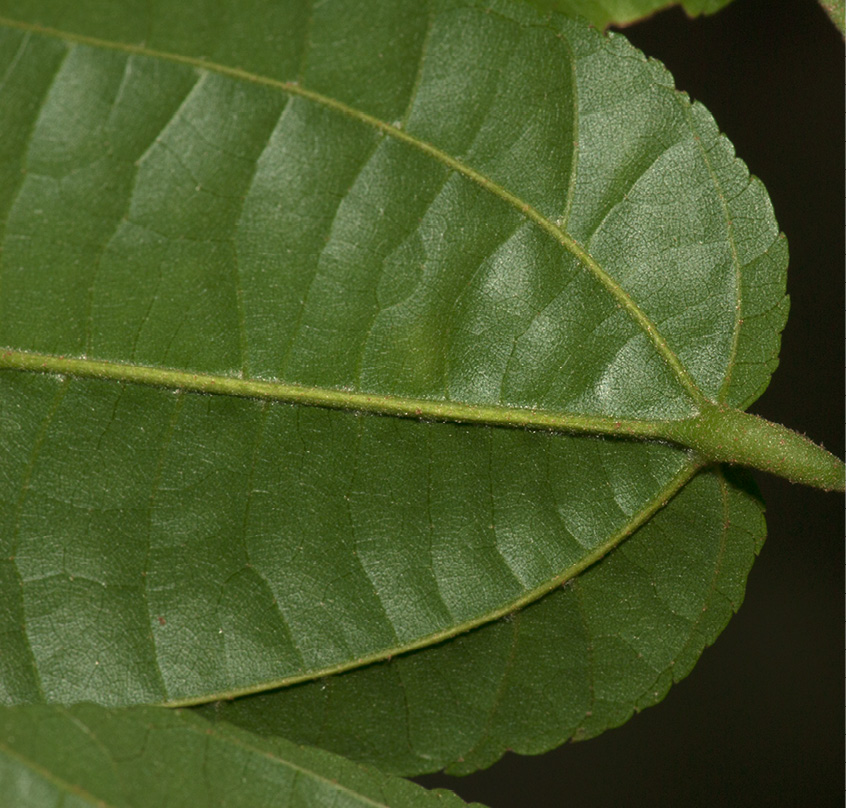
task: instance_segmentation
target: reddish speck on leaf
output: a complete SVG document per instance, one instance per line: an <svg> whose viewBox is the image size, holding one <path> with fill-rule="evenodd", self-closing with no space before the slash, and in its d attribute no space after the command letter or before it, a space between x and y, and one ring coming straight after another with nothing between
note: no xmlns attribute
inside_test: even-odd
<svg viewBox="0 0 846 808"><path fill-rule="evenodd" d="M160 625L162 626L166 625L166 619L162 616L158 616L157 619Z"/></svg>

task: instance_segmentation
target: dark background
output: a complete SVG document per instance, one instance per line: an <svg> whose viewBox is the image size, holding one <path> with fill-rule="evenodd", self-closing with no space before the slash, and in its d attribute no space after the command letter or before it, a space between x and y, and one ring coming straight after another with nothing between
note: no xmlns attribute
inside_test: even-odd
<svg viewBox="0 0 846 808"><path fill-rule="evenodd" d="M434 774L417 780L428 787L442 786L494 808L541 806L818 806L843 805L843 496L806 489L765 475L756 475L767 505L768 540L750 575L744 606L687 679L672 688L664 702L594 740L564 746L539 757L508 755L490 769L461 779ZM765 183L790 246L789 290L792 310L783 336L781 363L767 392L750 410L804 432L842 456L844 443L843 375L844 155L843 139L844 47L842 38L815 0L737 0L714 17L692 20L674 8L624 31L637 47L666 64L680 88L706 105L748 166Z"/></svg>

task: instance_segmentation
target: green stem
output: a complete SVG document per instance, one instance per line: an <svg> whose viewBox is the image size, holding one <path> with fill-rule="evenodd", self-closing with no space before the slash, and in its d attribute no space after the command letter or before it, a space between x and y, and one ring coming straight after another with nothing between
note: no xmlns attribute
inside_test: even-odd
<svg viewBox="0 0 846 808"><path fill-rule="evenodd" d="M716 405L707 405L696 418L670 423L667 437L671 440L694 449L710 461L743 465L772 473L794 482L829 490L844 491L844 462L806 437L787 428L746 412Z"/></svg>
<svg viewBox="0 0 846 808"><path fill-rule="evenodd" d="M97 360L0 349L0 369L29 371L147 385L188 392L225 395L415 419L466 423L582 434L605 435L631 439L667 441L695 451L703 462L739 464L772 473L796 482L828 490L844 491L844 465L842 461L804 436L754 415L708 402L700 403L700 413L693 418L671 421L622 419L565 413L501 405L477 405L464 402L422 399L307 386L272 380L259 380Z"/></svg>

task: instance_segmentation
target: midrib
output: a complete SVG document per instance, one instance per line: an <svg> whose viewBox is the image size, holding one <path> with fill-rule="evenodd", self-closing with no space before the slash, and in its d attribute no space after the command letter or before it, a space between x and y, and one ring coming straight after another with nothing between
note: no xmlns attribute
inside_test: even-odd
<svg viewBox="0 0 846 808"><path fill-rule="evenodd" d="M214 63L197 58L126 43L116 42L6 18L0 16L0 25L84 45L169 61L274 89L305 99L365 124L422 152L472 181L510 205L539 226L577 259L615 299L647 336L693 402L700 406L710 403L652 321L629 295L578 242L534 207L499 184L433 145L414 136L399 128L335 99L297 84L258 75L242 69ZM284 389L292 392L282 394L234 392L230 394L317 404L325 395L333 402L337 400L338 392L272 382L277 391ZM580 431L619 432L615 426L619 421L544 413L547 417L556 419L556 426L524 422L523 426ZM508 417L528 411L518 408L485 407L481 408L464 405L438 405L475 411L485 410L494 413L509 413ZM361 396L363 402L347 405L352 409L362 409L393 414L400 414L390 409L381 410L363 405L374 396ZM611 429L581 429L577 423L587 420L596 426L600 421L611 423ZM417 400L388 397L379 397L383 401L409 401L412 408L417 408ZM178 371L157 371L195 378L192 374L182 374ZM346 407L326 400L321 406ZM502 423L474 418L460 418L466 421L483 420L487 423ZM203 376L203 378L233 381L225 377ZM450 419L449 415L433 415L424 417ZM172 385L187 389L194 389L185 384L179 383ZM639 436L655 436L650 433L630 432ZM561 426L561 419L567 420L570 426ZM266 383L237 381L249 385ZM202 392L221 392L221 388ZM152 374L156 369L146 368ZM142 381L137 378L124 380ZM128 368L137 366L119 365Z"/></svg>
<svg viewBox="0 0 846 808"><path fill-rule="evenodd" d="M668 428L677 421L625 419L564 413L533 408L407 397L296 384L282 381L231 376L75 357L59 356L0 347L0 369L16 370L147 385L178 391L259 399L295 404L415 419L545 430L550 431L612 435L635 438L672 440Z"/></svg>

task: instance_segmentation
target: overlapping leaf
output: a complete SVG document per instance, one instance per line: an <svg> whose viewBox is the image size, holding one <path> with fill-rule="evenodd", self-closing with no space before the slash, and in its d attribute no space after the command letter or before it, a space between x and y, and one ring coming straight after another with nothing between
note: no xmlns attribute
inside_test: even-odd
<svg viewBox="0 0 846 808"><path fill-rule="evenodd" d="M820 0L821 5L842 35L846 36L846 3L842 0Z"/></svg>
<svg viewBox="0 0 846 808"><path fill-rule="evenodd" d="M689 16L713 14L726 6L732 0L675 0L528 0L542 10L553 10L567 14L580 16L599 28L603 28L610 24L624 25L636 22L657 12L679 4Z"/></svg>
<svg viewBox="0 0 846 808"><path fill-rule="evenodd" d="M145 808L212 805L228 808L261 806L285 808L323 808L328 805L370 808L411 808L433 806L456 808L467 804L446 791L427 792L416 785L349 762L321 750L304 748L280 739L268 740L222 725L215 727L189 713L151 708L109 709L94 705L67 707L34 705L0 709L0 792L5 805L26 806L54 805L108 808Z"/></svg>
<svg viewBox="0 0 846 808"><path fill-rule="evenodd" d="M2 2L0 346L48 356L53 375L0 371L1 686L5 701L195 702L313 679L430 645L514 610L576 575L658 512L699 468L696 456L666 444L414 419L443 406L461 413L549 413L586 431L684 418L708 399L746 407L768 384L787 307L783 292L786 251L761 184L751 179L705 110L675 91L667 73L617 37L606 38L563 17L547 20L506 3L374 3L184 4L139 9L106 3ZM712 474L691 490L713 542L701 565L685 563L682 548L699 540L680 505L666 509L673 563L651 562L654 585L698 593L661 611L673 629L658 633L644 670L629 681L631 628L649 612L645 602L615 628L603 618L621 604L620 558L591 572L593 593L555 698L575 703L549 737L600 730L663 692L675 661L684 671L737 605L759 530L757 511L741 507L739 548L716 560L730 533L725 505L743 495ZM483 744L482 763L514 744L495 728L498 688L515 688L499 669L467 671L457 661L476 642L502 653L506 624L407 659L402 670L435 665L455 687L491 682L472 721L491 721L455 746ZM510 625L536 622L536 637L572 625L578 584ZM586 672L610 677L602 720L585 722ZM457 753L415 742L395 768L423 768ZM731 593L706 631L697 617L722 575ZM293 391L317 391L335 410L293 403ZM599 633L610 638L603 663L583 661ZM79 371L94 360L112 363L113 379ZM277 401L249 386L258 378L292 400ZM153 386L131 382L139 367Z"/></svg>

